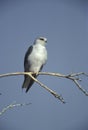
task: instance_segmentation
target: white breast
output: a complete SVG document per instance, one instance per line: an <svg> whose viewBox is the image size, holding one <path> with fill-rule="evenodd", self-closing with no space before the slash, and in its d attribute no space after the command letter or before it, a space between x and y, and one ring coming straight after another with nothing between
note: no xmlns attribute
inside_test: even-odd
<svg viewBox="0 0 88 130"><path fill-rule="evenodd" d="M41 66L45 64L47 60L47 51L44 45L43 47L41 44L39 44L35 45L37 44L33 45L33 49L31 54L29 55L28 60L30 63L30 70L34 72L39 72L39 71L41 67Z"/></svg>

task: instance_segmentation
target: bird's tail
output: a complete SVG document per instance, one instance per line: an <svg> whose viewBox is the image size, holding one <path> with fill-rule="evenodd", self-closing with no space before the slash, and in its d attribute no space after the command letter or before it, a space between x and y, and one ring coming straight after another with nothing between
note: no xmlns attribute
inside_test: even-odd
<svg viewBox="0 0 88 130"><path fill-rule="evenodd" d="M34 80L28 76L25 77L27 78L25 78L23 83L22 88L26 88L26 92L28 92L29 88L30 89L34 82ZM36 75L35 74L31 75L36 78Z"/></svg>

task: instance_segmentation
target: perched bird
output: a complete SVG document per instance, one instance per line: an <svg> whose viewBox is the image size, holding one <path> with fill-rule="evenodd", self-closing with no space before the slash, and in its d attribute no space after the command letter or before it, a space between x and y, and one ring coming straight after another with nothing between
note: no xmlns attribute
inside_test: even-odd
<svg viewBox="0 0 88 130"><path fill-rule="evenodd" d="M27 72L35 72L36 74L32 74L34 75L32 76L36 78L38 76L36 75L37 73L42 70L44 64L46 63L47 59L47 51L45 46L47 42L47 39L43 37L38 37L40 38L35 39L34 44L29 47L25 55L24 62L24 71ZM24 81L22 87L22 88L26 88L26 92L28 92L28 91L33 84L34 82L35 81L28 76L29 75L24 75Z"/></svg>

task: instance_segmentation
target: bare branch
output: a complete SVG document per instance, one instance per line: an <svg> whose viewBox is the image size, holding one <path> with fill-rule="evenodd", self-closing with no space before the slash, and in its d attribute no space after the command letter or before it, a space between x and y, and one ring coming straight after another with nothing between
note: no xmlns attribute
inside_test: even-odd
<svg viewBox="0 0 88 130"><path fill-rule="evenodd" d="M45 75L54 76L62 78L65 78L73 81L78 88L87 96L88 96L88 92L84 89L82 87L79 83L78 81L82 80L77 76L83 75L88 77L88 74L87 74L83 72L76 73L65 75L59 73L45 72L40 72L36 74L39 75ZM14 73L10 73L2 74L1 73L0 78L3 77L11 76L22 75L28 75L36 82L41 86L47 90L49 92L55 97L59 99L61 102L65 103L64 99L62 98L64 97L62 97L55 92L51 89L49 88L38 80L31 75L35 73L33 72L16 72Z"/></svg>
<svg viewBox="0 0 88 130"><path fill-rule="evenodd" d="M9 105L3 108L0 112L0 116L6 112L6 111L15 107L24 106L32 104L30 103L29 103L25 104L27 103L19 104L21 103L17 104L15 103L17 102L14 102Z"/></svg>
<svg viewBox="0 0 88 130"><path fill-rule="evenodd" d="M88 77L88 74L87 74L83 72L76 73L67 75L65 75L58 73L44 72L39 72L40 75L45 75L56 76L62 78L66 78L73 81L78 88L87 96L88 96L88 92L84 89L82 87L79 83L80 82L77 82L82 80L76 76L78 76L83 75Z"/></svg>
<svg viewBox="0 0 88 130"><path fill-rule="evenodd" d="M32 74L35 74L32 72L18 72L14 73L10 73L2 74L1 73L0 78L3 77L11 76L22 75L28 75L29 76L42 87L44 88L54 96L60 100L61 102L65 103L64 99L62 98L64 97L62 97L55 92L51 89L49 88L45 85L32 76Z"/></svg>
<svg viewBox="0 0 88 130"><path fill-rule="evenodd" d="M49 88L38 80L31 75L31 78L41 86L47 90L49 92L56 98L58 98L61 102L65 103L65 102L63 98L64 97L62 97L55 92L51 89Z"/></svg>
<svg viewBox="0 0 88 130"><path fill-rule="evenodd" d="M73 81L83 93L87 96L88 96L88 92L84 89L82 87L78 82L77 80L73 80Z"/></svg>
<svg viewBox="0 0 88 130"><path fill-rule="evenodd" d="M31 75L31 72L14 72L12 73L0 74L0 78L7 77L7 76L11 76L24 75Z"/></svg>

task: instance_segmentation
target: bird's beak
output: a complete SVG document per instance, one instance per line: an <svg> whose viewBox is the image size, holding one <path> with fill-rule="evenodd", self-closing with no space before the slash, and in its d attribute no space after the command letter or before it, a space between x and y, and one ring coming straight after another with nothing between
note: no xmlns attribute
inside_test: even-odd
<svg viewBox="0 0 88 130"><path fill-rule="evenodd" d="M45 39L46 44L47 43L47 39Z"/></svg>

